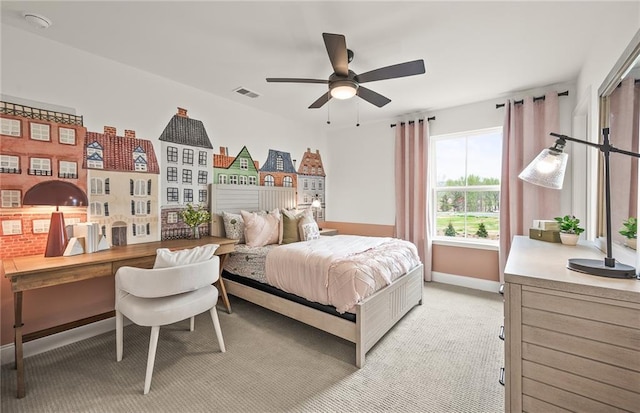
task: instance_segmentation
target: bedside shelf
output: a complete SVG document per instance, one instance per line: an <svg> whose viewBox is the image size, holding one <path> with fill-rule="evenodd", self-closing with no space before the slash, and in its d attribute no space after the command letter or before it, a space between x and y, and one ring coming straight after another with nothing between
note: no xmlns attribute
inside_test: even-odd
<svg viewBox="0 0 640 413"><path fill-rule="evenodd" d="M322 228L324 229L320 229L319 234L325 236L333 236L338 234L338 230L334 229L326 228Z"/></svg>

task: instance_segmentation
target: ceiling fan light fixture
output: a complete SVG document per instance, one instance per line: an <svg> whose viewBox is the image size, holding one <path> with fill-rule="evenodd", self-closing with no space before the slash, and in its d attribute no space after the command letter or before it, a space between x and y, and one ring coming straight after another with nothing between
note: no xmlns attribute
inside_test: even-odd
<svg viewBox="0 0 640 413"><path fill-rule="evenodd" d="M330 93L332 97L337 99L344 100L349 99L355 96L358 88L358 84L351 80L338 80L331 83L330 88Z"/></svg>

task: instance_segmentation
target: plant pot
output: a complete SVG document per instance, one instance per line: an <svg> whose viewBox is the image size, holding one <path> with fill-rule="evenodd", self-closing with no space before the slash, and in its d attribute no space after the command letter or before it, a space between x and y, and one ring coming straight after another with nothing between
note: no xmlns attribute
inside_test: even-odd
<svg viewBox="0 0 640 413"><path fill-rule="evenodd" d="M560 237L562 244L567 245L576 246L579 238L579 235L575 234L564 233L560 232Z"/></svg>
<svg viewBox="0 0 640 413"><path fill-rule="evenodd" d="M199 227L197 226L193 226L195 227L191 227L192 231L192 235L191 238L194 239L198 239L200 238L200 234Z"/></svg>
<svg viewBox="0 0 640 413"><path fill-rule="evenodd" d="M637 238L628 238L625 243L626 246L635 250L637 249Z"/></svg>

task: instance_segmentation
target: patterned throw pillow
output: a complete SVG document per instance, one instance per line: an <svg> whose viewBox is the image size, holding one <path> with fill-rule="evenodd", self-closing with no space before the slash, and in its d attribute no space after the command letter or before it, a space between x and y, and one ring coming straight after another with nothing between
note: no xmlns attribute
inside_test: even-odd
<svg viewBox="0 0 640 413"><path fill-rule="evenodd" d="M239 243L245 243L244 230L245 226L243 218L241 214L236 214L230 213L223 211L222 214L226 237L226 238L239 240Z"/></svg>
<svg viewBox="0 0 640 413"><path fill-rule="evenodd" d="M320 238L319 228L316 222L312 222L314 223L308 223L301 225L301 229L303 236L302 240L307 241Z"/></svg>

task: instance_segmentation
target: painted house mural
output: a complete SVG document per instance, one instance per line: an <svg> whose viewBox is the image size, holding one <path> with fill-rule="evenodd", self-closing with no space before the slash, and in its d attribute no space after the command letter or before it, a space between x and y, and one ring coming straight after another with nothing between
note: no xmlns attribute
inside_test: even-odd
<svg viewBox="0 0 640 413"><path fill-rule="evenodd" d="M21 203L26 191L38 183L49 180L59 180L69 182L87 192L87 172L82 166L86 129L83 125L83 117L62 111L52 106L34 107L7 102L0 102L0 213L1 229L0 258L41 254L45 250L51 213L55 207L26 207ZM65 225L86 221L86 208L82 207L64 208Z"/></svg>
<svg viewBox="0 0 640 413"><path fill-rule="evenodd" d="M325 180L326 176L319 150L316 150L314 154L309 147L304 154L298 168L298 184L297 188L298 198L298 208L303 209L310 208L314 199L318 199L322 207L315 211L317 221L324 221L325 213Z"/></svg>
<svg viewBox="0 0 640 413"><path fill-rule="evenodd" d="M276 150L270 149L266 160L262 168L260 168L260 185L265 186L292 187L297 189L297 174L291 158L290 153Z"/></svg>
<svg viewBox="0 0 640 413"><path fill-rule="evenodd" d="M181 221L180 213L188 204L209 206L209 186L212 182L213 169L211 163L213 159L213 147L202 122L188 117L186 109L178 108L177 114L173 116L160 136L163 167L161 177L161 240L189 237L191 233L188 226ZM208 225L200 226L201 235L208 235Z"/></svg>
<svg viewBox="0 0 640 413"><path fill-rule="evenodd" d="M148 140L136 138L134 130L124 130L124 136L118 136L115 127L105 126L104 133L87 132L85 142L84 164L88 171L89 221L98 223L109 244L115 246L150 242L159 240L158 190L159 180L159 167L152 143Z"/></svg>
<svg viewBox="0 0 640 413"><path fill-rule="evenodd" d="M259 163L253 160L245 145L236 157L228 156L228 148L224 147L220 147L220 154L213 154L213 159L214 173L213 182L217 184L259 185Z"/></svg>

